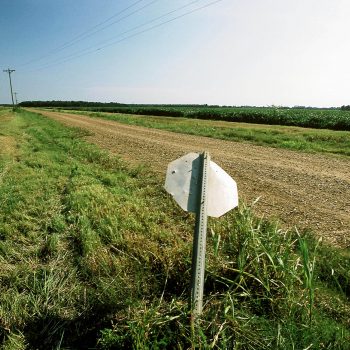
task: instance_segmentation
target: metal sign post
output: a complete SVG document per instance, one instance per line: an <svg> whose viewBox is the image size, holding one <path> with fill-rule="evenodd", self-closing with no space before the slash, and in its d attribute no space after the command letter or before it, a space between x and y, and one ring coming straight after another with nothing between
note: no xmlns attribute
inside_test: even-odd
<svg viewBox="0 0 350 350"><path fill-rule="evenodd" d="M194 237L192 259L192 269L191 292L191 304L194 316L200 315L202 312L204 285L205 259L206 247L207 219L207 210L208 198L207 194L209 171L210 157L208 152L205 152L200 155L200 167L199 176L201 181L199 183L200 190L198 194L198 202L197 206L195 230Z"/></svg>
<svg viewBox="0 0 350 350"><path fill-rule="evenodd" d="M210 160L210 156L208 152L201 153L203 154L190 153L170 163L168 166L165 184L165 189L173 196L175 200L184 210L196 213L196 222L193 246L192 263L191 296L191 306L194 318L202 314L204 286L205 259L206 243L207 221L207 216L218 217L224 214L238 205L238 195L236 182L222 169L216 164Z"/></svg>

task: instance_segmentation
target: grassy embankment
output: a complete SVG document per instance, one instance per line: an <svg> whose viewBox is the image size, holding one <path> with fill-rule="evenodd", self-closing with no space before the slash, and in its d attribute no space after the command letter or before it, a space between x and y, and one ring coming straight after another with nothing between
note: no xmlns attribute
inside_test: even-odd
<svg viewBox="0 0 350 350"><path fill-rule="evenodd" d="M329 153L350 156L350 131L336 131L325 129L314 129L289 126L267 125L243 123L226 122L180 118L132 115L128 114L118 114L94 112L83 111L75 112L70 109L69 113L84 114L93 117L97 117L129 124L165 130L226 140L244 142L248 142L256 144L309 152L318 152Z"/></svg>
<svg viewBox="0 0 350 350"><path fill-rule="evenodd" d="M32 113L19 111L15 114L3 110L0 114L0 342L3 349L123 348L147 349L172 348L185 349L191 347L222 349L350 349L350 251L341 251L315 242L311 237L300 238L297 233L281 231L277 225L254 217L252 210L243 205L221 219L210 220L207 254L205 305L199 328L194 334L189 325L188 297L193 216L182 212L162 189L162 179L140 168L131 168L116 158L83 141L84 131L71 129Z"/></svg>

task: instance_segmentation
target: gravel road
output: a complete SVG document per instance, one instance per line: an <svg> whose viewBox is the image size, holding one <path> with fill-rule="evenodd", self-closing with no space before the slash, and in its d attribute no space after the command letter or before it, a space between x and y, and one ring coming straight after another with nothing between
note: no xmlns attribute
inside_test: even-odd
<svg viewBox="0 0 350 350"><path fill-rule="evenodd" d="M212 159L233 177L237 181L240 198L249 203L260 197L255 209L258 214L277 219L286 227L308 228L335 246L350 247L350 159L334 155L312 154L252 145L244 143L225 141L204 137L194 136L123 124L116 122L74 114L36 110L36 112L59 121L66 125L88 130L92 134L85 139L118 155L131 164L147 164L164 179L167 165L171 161L189 152L209 151Z"/></svg>

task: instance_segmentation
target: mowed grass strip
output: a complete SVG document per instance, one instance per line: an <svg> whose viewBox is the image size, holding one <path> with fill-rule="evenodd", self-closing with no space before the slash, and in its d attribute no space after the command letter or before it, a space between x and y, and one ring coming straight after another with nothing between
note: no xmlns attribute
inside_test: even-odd
<svg viewBox="0 0 350 350"><path fill-rule="evenodd" d="M110 349L127 348L142 349L177 348L296 349L302 348L349 349L350 289L349 280L350 260L348 252L325 247L307 236L300 237L297 232L283 232L276 224L254 217L252 210L243 205L223 218L209 221L204 314L195 330L191 329L188 304L191 258L191 246L194 217L180 210L162 189L163 180L141 168L131 168L117 158L83 141L84 131L65 127L56 122L33 113L21 111L3 118L8 111L4 110L0 114L2 137L11 137L15 145L13 152L0 153L0 169L4 170L0 190L0 342L3 349L36 349L91 348Z"/></svg>
<svg viewBox="0 0 350 350"><path fill-rule="evenodd" d="M231 141L243 142L247 142L259 145L290 149L298 151L330 153L348 156L350 155L350 131L336 131L325 129L315 129L290 126L267 125L229 122L221 121L202 120L176 117L168 117L133 115L82 111L76 112L70 110L64 112L87 115L93 117L108 119L131 125L135 125L181 133L203 136Z"/></svg>

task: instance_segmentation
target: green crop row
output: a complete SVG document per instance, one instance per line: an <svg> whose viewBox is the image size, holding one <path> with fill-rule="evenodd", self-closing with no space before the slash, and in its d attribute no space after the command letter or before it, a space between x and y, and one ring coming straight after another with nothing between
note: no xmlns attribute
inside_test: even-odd
<svg viewBox="0 0 350 350"><path fill-rule="evenodd" d="M145 106L124 106L120 107L69 107L69 109L78 110L85 110L99 112L122 113L127 114L148 115L170 117L181 117L208 120L214 120L234 122L240 122L262 124L296 126L312 128L350 131L350 111L334 109L307 109L264 108L258 107L254 108L244 107L199 107Z"/></svg>

